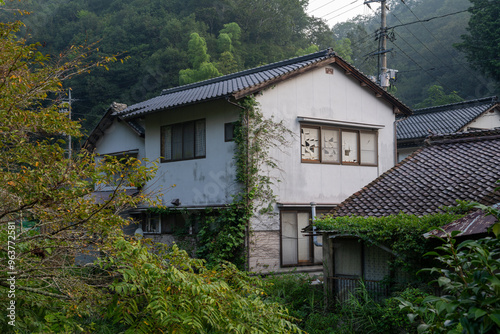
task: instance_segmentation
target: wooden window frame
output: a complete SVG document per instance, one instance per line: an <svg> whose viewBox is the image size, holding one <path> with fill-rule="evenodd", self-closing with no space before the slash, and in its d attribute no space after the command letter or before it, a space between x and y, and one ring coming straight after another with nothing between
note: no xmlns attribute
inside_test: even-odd
<svg viewBox="0 0 500 334"><path fill-rule="evenodd" d="M198 119L184 122L176 123L165 125L160 127L160 148L161 154L160 162L162 163L169 162L182 161L206 158L206 148L207 144L206 137L206 119ZM183 131L182 136L182 145L181 150L183 157L179 159L165 159L165 146L164 129L168 127L173 127L175 126L182 126ZM186 135L185 134L184 129L188 123L193 123L194 127L193 157L188 158L184 158L184 143ZM205 149L204 155L200 156L196 156L196 144L197 140L196 131L196 123L203 120L205 128L204 134L205 136ZM170 140L170 145L172 145L172 137ZM173 151L172 146L171 147L171 151ZM173 131L171 131L172 136Z"/></svg>
<svg viewBox="0 0 500 334"><path fill-rule="evenodd" d="M301 124L300 129L300 154L302 163L319 164L341 165L356 166L378 166L379 159L378 156L378 140L379 138L377 130L363 130L359 129L328 126L304 124ZM317 160L302 159L302 128L315 129L319 129L319 159ZM322 131L325 130L338 130L338 141L339 145L338 162L326 161L323 160L323 150ZM375 151L376 163L361 163L361 133L374 134L376 142L375 147ZM357 143L357 162L347 162L343 161L342 142L342 137L344 132L356 133Z"/></svg>

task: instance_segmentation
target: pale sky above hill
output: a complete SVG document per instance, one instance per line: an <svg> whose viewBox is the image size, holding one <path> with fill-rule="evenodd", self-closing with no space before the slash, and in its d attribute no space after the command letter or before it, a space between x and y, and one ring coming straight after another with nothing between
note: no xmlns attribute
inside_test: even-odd
<svg viewBox="0 0 500 334"><path fill-rule="evenodd" d="M326 20L329 26L332 26L339 22L342 22L352 18L358 15L370 15L374 12L366 5L364 5L365 0L309 0L309 5L307 9L309 15L322 18ZM379 3L375 2L370 4L371 8L376 11L379 7Z"/></svg>

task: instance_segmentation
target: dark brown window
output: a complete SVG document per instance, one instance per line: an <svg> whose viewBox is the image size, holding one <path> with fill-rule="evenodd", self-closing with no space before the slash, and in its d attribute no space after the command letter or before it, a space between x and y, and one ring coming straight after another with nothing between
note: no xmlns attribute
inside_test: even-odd
<svg viewBox="0 0 500 334"><path fill-rule="evenodd" d="M149 234L159 234L190 233L192 230L189 225L185 218L182 214L178 213L166 214L161 214L150 212L145 214L142 226L144 233Z"/></svg>
<svg viewBox="0 0 500 334"><path fill-rule="evenodd" d="M235 134L235 130L236 122L232 122L230 123L226 123L224 124L225 128L224 131L225 138L225 142L234 141Z"/></svg>
<svg viewBox="0 0 500 334"><path fill-rule="evenodd" d="M335 164L358 165L372 165L376 166L378 162L378 154L377 150L378 146L378 137L376 131L369 131L345 129L326 126L317 126L303 125L301 128L301 162Z"/></svg>
<svg viewBox="0 0 500 334"><path fill-rule="evenodd" d="M168 125L161 127L161 148L162 162L194 159L203 158L206 156L206 139L205 120L200 120Z"/></svg>

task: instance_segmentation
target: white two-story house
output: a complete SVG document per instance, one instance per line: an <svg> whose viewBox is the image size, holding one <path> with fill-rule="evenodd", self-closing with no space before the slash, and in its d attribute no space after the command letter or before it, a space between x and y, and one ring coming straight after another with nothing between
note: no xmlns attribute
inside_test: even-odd
<svg viewBox="0 0 500 334"><path fill-rule="evenodd" d="M184 214L156 215L150 212L142 215L144 235L166 242L173 240L172 229L186 223L186 212L225 207L242 187L236 182L234 124L239 118L241 107L237 103L248 96L254 97L263 116L281 122L291 133L287 147L272 148L269 155L277 161L278 167L270 172L281 180L271 186L277 202L272 203L272 215L256 215L250 222L246 237L247 267L252 271L287 271L293 268L303 271L319 270L322 263L322 247L315 247L311 236L303 235L300 231L311 222L312 205L317 215L328 211L393 166L396 160L396 144L395 119L397 114L410 115L412 111L398 100L330 50L319 52L192 84L165 90L158 97L126 107L114 104L87 141L86 146L100 154L129 154L159 162L158 174L145 188L149 191L163 191L162 200L166 207L181 209ZM190 231L196 236L196 227L190 226Z"/></svg>

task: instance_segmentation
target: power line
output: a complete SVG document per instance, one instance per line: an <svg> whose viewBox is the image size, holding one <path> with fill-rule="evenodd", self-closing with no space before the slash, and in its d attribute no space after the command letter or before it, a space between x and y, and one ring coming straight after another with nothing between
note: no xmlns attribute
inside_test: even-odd
<svg viewBox="0 0 500 334"><path fill-rule="evenodd" d="M432 17L427 19L415 21L398 25L397 25L390 27L387 28L391 29L396 28L398 27L410 25L423 22L428 22L435 19L440 18L442 18L458 14L463 13L468 11L468 9L460 11L457 12L451 13L449 13L444 15Z"/></svg>
<svg viewBox="0 0 500 334"><path fill-rule="evenodd" d="M422 25L426 31L427 31L443 50L445 50L452 59L458 63L460 63L459 62L453 54L442 44L426 26L426 25L422 23ZM403 2L403 3L416 19L420 21L420 19L406 2ZM465 68L471 75L475 76L475 75L468 67Z"/></svg>
<svg viewBox="0 0 500 334"><path fill-rule="evenodd" d="M416 36L411 30L406 27L404 28L420 43L424 46L424 48L446 67L449 67L449 65L443 62L440 57L437 56L433 51L429 49L427 45ZM391 13L398 21L402 23L402 22L395 14Z"/></svg>
<svg viewBox="0 0 500 334"><path fill-rule="evenodd" d="M311 13L328 5L336 1L337 0L333 0L331 1L330 1L313 10L309 11L309 13Z"/></svg>
<svg viewBox="0 0 500 334"><path fill-rule="evenodd" d="M339 11L357 2L357 0L355 0L350 3L334 10L328 13L321 17L321 18L326 19L327 16L334 13Z"/></svg>
<svg viewBox="0 0 500 334"><path fill-rule="evenodd" d="M344 14L348 12L358 8L364 5L362 4L359 5L339 14L328 19L327 19L328 21L343 15Z"/></svg>

